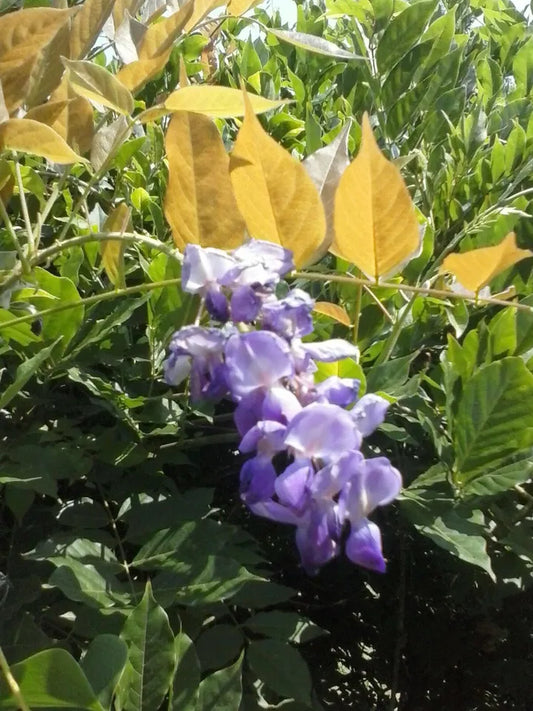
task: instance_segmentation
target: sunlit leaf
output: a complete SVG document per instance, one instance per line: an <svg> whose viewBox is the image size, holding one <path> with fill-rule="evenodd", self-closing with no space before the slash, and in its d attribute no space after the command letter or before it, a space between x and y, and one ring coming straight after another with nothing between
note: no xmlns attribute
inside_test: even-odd
<svg viewBox="0 0 533 711"><path fill-rule="evenodd" d="M172 46L166 50L152 58L140 59L124 66L121 69L117 74L116 77L122 84L134 94L138 92L144 85L164 69L170 57L172 50Z"/></svg>
<svg viewBox="0 0 533 711"><path fill-rule="evenodd" d="M476 293L496 276L511 266L525 258L533 256L532 250L521 249L517 247L515 233L511 232L497 245L490 247L483 247L466 252L450 254L443 261L440 272L452 273L463 287L471 292Z"/></svg>
<svg viewBox="0 0 533 711"><path fill-rule="evenodd" d="M59 102L67 102L65 107L49 125L72 147L82 154L87 152L91 147L94 133L93 110L92 106L86 98L77 95L70 85L65 75L61 82L50 98L48 104ZM43 104L44 117L47 113L44 108L47 104ZM36 107L34 111L39 112L40 107ZM45 119L44 124L49 122Z"/></svg>
<svg viewBox="0 0 533 711"><path fill-rule="evenodd" d="M227 0L194 0L194 8L191 16L188 20L185 26L185 31L188 32L191 30L209 14L212 10L225 4Z"/></svg>
<svg viewBox="0 0 533 711"><path fill-rule="evenodd" d="M283 41L305 50L315 53L346 60L364 59L361 55L356 54L343 49L331 42L321 37L314 35L300 32L274 29L270 27L265 29L271 34Z"/></svg>
<svg viewBox="0 0 533 711"><path fill-rule="evenodd" d="M115 28L118 28L122 22L126 11L132 16L135 16L139 8L143 4L143 0L115 0L112 15Z"/></svg>
<svg viewBox="0 0 533 711"><path fill-rule="evenodd" d="M351 124L350 120L330 144L318 150L306 158L302 163L319 191L324 207L327 224L327 232L324 240L309 260L309 265L319 261L326 253L332 243L334 236L334 199L339 180L349 164L348 147L348 138Z"/></svg>
<svg viewBox="0 0 533 711"><path fill-rule="evenodd" d="M53 162L65 164L78 162L83 159L71 149L65 141L51 128L45 124L34 120L23 118L25 119L12 119L0 125L0 149L17 151L43 157Z"/></svg>
<svg viewBox="0 0 533 711"><path fill-rule="evenodd" d="M227 11L229 15L239 16L245 13L259 4L263 0L230 0L227 7Z"/></svg>
<svg viewBox="0 0 533 711"><path fill-rule="evenodd" d="M505 463L506 458L531 448L533 444L533 410L531 406L533 395L533 376L520 357L506 357L479 369L467 382L459 403L454 427L456 459L453 476L456 484L461 485Z"/></svg>
<svg viewBox="0 0 533 711"><path fill-rule="evenodd" d="M133 98L129 90L114 76L106 69L88 61L71 61L64 59L68 74L68 78L71 86L78 94L100 105L105 106L123 114L128 115L133 112L134 105Z"/></svg>
<svg viewBox="0 0 533 711"><path fill-rule="evenodd" d="M138 49L147 31L147 27L130 16L129 12L126 11L123 20L118 27L115 33L114 43L117 53L124 64L129 64L138 60Z"/></svg>
<svg viewBox="0 0 533 711"><path fill-rule="evenodd" d="M111 239L100 242L100 250L102 262L107 275L114 286L119 288L124 286L124 254L125 242L121 240ZM103 225L103 232L113 232L122 233L128 230L131 216L131 208L124 203L120 203L110 214Z"/></svg>
<svg viewBox="0 0 533 711"><path fill-rule="evenodd" d="M243 116L245 112L245 108L242 91L228 87L205 85L193 85L180 88L169 95L163 105L169 111L187 111L198 113L217 118L229 118ZM248 93L249 102L254 113L262 113L279 107L288 102L281 100L272 100Z"/></svg>
<svg viewBox="0 0 533 711"><path fill-rule="evenodd" d="M245 226L236 204L229 175L229 159L218 131L212 120L199 114L179 112L173 115L166 134L165 143L168 160L169 176L165 200L165 215L172 229L175 244L182 249L189 242L221 248L232 248L242 243Z"/></svg>
<svg viewBox="0 0 533 711"><path fill-rule="evenodd" d="M195 7L195 0L188 0L178 11L168 17L163 18L149 26L138 49L138 54L139 60L148 60L168 51L180 35L184 29L185 25L190 18Z"/></svg>
<svg viewBox="0 0 533 711"><path fill-rule="evenodd" d="M134 711L146 711L159 708L171 684L175 667L175 659L174 638L166 612L153 598L150 582L148 582L142 599L126 620L121 636L128 646L128 659L116 691L119 708Z"/></svg>
<svg viewBox="0 0 533 711"><path fill-rule="evenodd" d="M372 131L369 118L366 113L362 123L362 138L359 153L341 177L335 197L335 237L331 251L355 265L370 278L376 279L394 274L417 252L421 244L419 227L412 201L398 168L381 153Z"/></svg>
<svg viewBox="0 0 533 711"><path fill-rule="evenodd" d="M70 33L69 58L75 60L84 58L93 45L100 33L113 8L114 0L85 0L78 10L72 21Z"/></svg>
<svg viewBox="0 0 533 711"><path fill-rule="evenodd" d="M75 11L74 9L56 9L44 8L29 8L0 16L0 75L7 69L17 65L28 57L34 55L53 38L60 27L65 24Z"/></svg>
<svg viewBox="0 0 533 711"><path fill-rule="evenodd" d="M22 697L31 708L77 709L91 711L104 711L80 667L73 657L64 649L54 648L40 652L12 666L11 673L19 685ZM3 675L0 678L0 709L8 710L18 708L18 704L11 695L11 690Z"/></svg>
<svg viewBox="0 0 533 711"><path fill-rule="evenodd" d="M57 31L51 39L39 52L29 74L24 99L24 103L29 106L34 106L46 100L60 82L64 72L62 57L68 53L69 49L70 27L70 21L66 21Z"/></svg>
<svg viewBox="0 0 533 711"><path fill-rule="evenodd" d="M131 130L124 116L120 116L117 120L112 123L101 128L94 137L91 149L90 158L90 162L96 170L101 170L105 164L112 159L115 153L129 134Z"/></svg>
<svg viewBox="0 0 533 711"><path fill-rule="evenodd" d="M351 326L351 319L345 309L336 304L328 302L316 302L313 309L314 312L324 315L346 326Z"/></svg>
<svg viewBox="0 0 533 711"><path fill-rule="evenodd" d="M318 192L303 166L265 132L253 112L253 107L246 93L246 115L238 134L230 160L230 172L237 203L246 223L249 234L253 237L279 243L293 251L296 266L304 265L324 239L326 224L323 207Z"/></svg>

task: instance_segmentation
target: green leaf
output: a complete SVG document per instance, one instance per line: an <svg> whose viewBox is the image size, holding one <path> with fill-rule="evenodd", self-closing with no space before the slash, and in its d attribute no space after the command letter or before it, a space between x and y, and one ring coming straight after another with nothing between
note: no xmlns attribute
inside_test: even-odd
<svg viewBox="0 0 533 711"><path fill-rule="evenodd" d="M281 696L290 698L310 704L311 686L311 678L307 664L299 652L288 644L277 640L259 640L250 643L247 654L247 660L253 672L271 689Z"/></svg>
<svg viewBox="0 0 533 711"><path fill-rule="evenodd" d="M408 378L410 365L418 353L413 354L394 359L382 364L374 365L366 375L367 379L367 392L375 392L380 391L392 395L396 395L400 393L402 387L406 382Z"/></svg>
<svg viewBox="0 0 533 711"><path fill-rule="evenodd" d="M43 363L47 360L53 349L60 339L59 338L49 346L40 350L36 355L19 365L16 372L14 382L10 384L0 396L0 409L5 408L8 404L18 393L30 379L39 369Z"/></svg>
<svg viewBox="0 0 533 711"><path fill-rule="evenodd" d="M470 509L465 506L455 506L453 501L443 497L437 492L420 489L415 491L404 491L400 503L402 511L421 534L431 539L434 543L467 563L478 566L484 570L494 579L491 562L486 549L486 541L483 535L486 531L483 514L479 511Z"/></svg>
<svg viewBox="0 0 533 711"><path fill-rule="evenodd" d="M258 613L249 619L244 623L245 627L255 633L283 641L287 641L295 643L304 643L326 633L323 629L309 620L296 613L273 610L275 611L262 612Z"/></svg>
<svg viewBox="0 0 533 711"><path fill-rule="evenodd" d="M68 303L73 307L43 316L43 324L42 335L44 339L53 340L61 337L61 343L56 347L63 353L80 327L84 316L84 306L76 304L81 301L80 294L71 280L65 277L57 277L44 269L37 267L34 272L37 284L40 288L52 295L52 299L43 298L34 300L38 308L50 308Z"/></svg>
<svg viewBox="0 0 533 711"><path fill-rule="evenodd" d="M115 687L126 663L128 652L125 642L117 636L109 634L100 634L90 644L81 662L81 667L99 700L105 708L109 708Z"/></svg>
<svg viewBox="0 0 533 711"><path fill-rule="evenodd" d="M252 580L246 582L232 599L232 603L245 608L254 609L260 609L281 603L290 599L296 595L296 591L289 587L265 580Z"/></svg>
<svg viewBox="0 0 533 711"><path fill-rule="evenodd" d="M465 385L458 407L454 425L456 458L454 480L457 485L461 486L497 463L533 445L533 375L519 357L509 357L480 368Z"/></svg>
<svg viewBox="0 0 533 711"><path fill-rule="evenodd" d="M177 663L173 683L170 694L170 711L197 711L197 703L199 691L200 677L200 667L193 642L183 631L175 638L175 650Z"/></svg>
<svg viewBox="0 0 533 711"><path fill-rule="evenodd" d="M533 450L528 452L525 456L518 457L513 461L498 467L473 479L466 483L462 490L463 496L491 496L508 490L517 485L529 480L533 474Z"/></svg>
<svg viewBox="0 0 533 711"><path fill-rule="evenodd" d="M97 608L104 607L111 607L117 604L125 604L127 600L123 586L119 584L115 576L111 574L107 566L103 564L94 565L80 562L74 559L65 559L64 564L60 565L52 574L47 583L59 588L65 596L72 600Z"/></svg>
<svg viewBox="0 0 533 711"><path fill-rule="evenodd" d="M242 696L241 668L243 655L241 655L234 664L207 677L201 683L199 689L199 701L198 708L202 711L238 711Z"/></svg>
<svg viewBox="0 0 533 711"><path fill-rule="evenodd" d="M59 709L63 708L93 711L104 711L96 697L79 665L69 653L62 649L50 649L38 653L12 666L11 673L19 685L23 697L28 705L33 708ZM0 709L12 711L19 706L10 694L10 690L3 675L0 675Z"/></svg>
<svg viewBox="0 0 533 711"><path fill-rule="evenodd" d="M219 624L205 630L196 641L196 651L202 670L213 669L218 669L232 662L239 654L244 643L244 639L242 633L238 627L228 624Z"/></svg>
<svg viewBox="0 0 533 711"><path fill-rule="evenodd" d="M385 72L392 68L414 45L420 38L426 25L431 17L437 5L437 0L423 0L406 8L390 21L379 43L376 54L378 65L381 72Z"/></svg>
<svg viewBox="0 0 533 711"><path fill-rule="evenodd" d="M176 661L173 635L166 612L156 603L152 595L150 582L148 581L141 601L126 620L121 636L128 646L128 659L116 691L119 708L125 711L152 711L158 709L168 692L173 679Z"/></svg>
<svg viewBox="0 0 533 711"><path fill-rule="evenodd" d="M347 60L365 59L362 56L345 50L319 36L300 32L274 29L269 27L262 27L266 31L281 40L302 49L327 56Z"/></svg>

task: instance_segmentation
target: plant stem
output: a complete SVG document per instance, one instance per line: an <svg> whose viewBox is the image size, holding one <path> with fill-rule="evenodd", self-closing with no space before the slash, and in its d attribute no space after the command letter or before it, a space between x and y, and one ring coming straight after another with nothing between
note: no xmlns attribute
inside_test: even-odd
<svg viewBox="0 0 533 711"><path fill-rule="evenodd" d="M82 306L86 306L114 299L118 297L163 288L170 286L177 286L181 283L181 279L177 278L158 282L152 282L101 293L73 302L67 302L60 305L32 313L6 321L0 324L0 331L4 328L14 326L24 322L33 321L44 316Z"/></svg>
<svg viewBox="0 0 533 711"><path fill-rule="evenodd" d="M35 251L35 247L33 229L29 214L28 207L25 195L22 177L20 169L20 165L15 154L14 154L13 159L15 175L18 189L22 213L26 230L28 243L30 250L30 256L32 256Z"/></svg>
<svg viewBox="0 0 533 711"><path fill-rule="evenodd" d="M414 286L402 283L384 282L377 283L373 281L356 277L339 276L332 274L325 274L321 273L296 271L291 274L292 277L312 281L318 281L342 283L355 285L360 284L364 285L370 288L377 288L392 289L403 292L433 296L444 299L459 299L472 302L476 304L482 303L503 306L510 306L517 309L530 312L533 311L533 307L528 305L495 298L461 294L448 290Z"/></svg>
<svg viewBox="0 0 533 711"><path fill-rule="evenodd" d="M0 648L0 667L6 679L12 695L21 711L31 711L23 696L19 686L16 680L12 674L9 665L1 647Z"/></svg>
<svg viewBox="0 0 533 711"><path fill-rule="evenodd" d="M19 240L8 214L2 199L0 197L0 215L17 251L22 267L22 273L30 273L30 266L22 245ZM14 281L18 278L19 274L18 272L14 280Z"/></svg>
<svg viewBox="0 0 533 711"><path fill-rule="evenodd" d="M353 315L353 343L357 346L358 338L358 334L360 317L362 296L363 288L364 284L358 284L356 290L354 306Z"/></svg>

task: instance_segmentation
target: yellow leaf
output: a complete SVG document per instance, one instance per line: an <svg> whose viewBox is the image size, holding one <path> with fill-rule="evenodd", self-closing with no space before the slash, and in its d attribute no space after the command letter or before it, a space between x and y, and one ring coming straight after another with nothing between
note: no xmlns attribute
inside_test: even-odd
<svg viewBox="0 0 533 711"><path fill-rule="evenodd" d="M516 237L514 232L510 232L499 244L491 247L483 247L466 252L450 254L444 260L440 268L440 273L447 272L453 274L461 285L470 292L476 293L490 282L496 276L511 266L525 258L533 256L533 251L518 248L516 244Z"/></svg>
<svg viewBox="0 0 533 711"><path fill-rule="evenodd" d="M262 1L260 0L230 0L227 9L229 15L239 16L256 6Z"/></svg>
<svg viewBox="0 0 533 711"><path fill-rule="evenodd" d="M55 35L61 26L65 24L75 11L74 9L28 8L0 16L0 76L3 71L14 67L27 60L29 56L34 57Z"/></svg>
<svg viewBox="0 0 533 711"><path fill-rule="evenodd" d="M132 113L134 108L133 98L129 90L114 76L106 69L88 61L72 61L64 59L64 63L67 69L69 83L76 93L96 103L110 108L121 114L128 115Z"/></svg>
<svg viewBox="0 0 533 711"><path fill-rule="evenodd" d="M420 232L413 203L398 168L383 156L375 140L366 112L362 124L362 138L359 153L342 175L336 192L334 221L335 237L330 251L357 266L365 274L374 280L397 273L407 261L415 255L421 244Z"/></svg>
<svg viewBox="0 0 533 711"><path fill-rule="evenodd" d="M202 114L216 118L231 118L245 115L245 108L242 91L233 88L207 85L191 85L180 88L169 95L164 103L164 107L170 112L179 111L188 111ZM277 108L287 103L283 100L273 101L250 93L249 100L253 112L260 113Z"/></svg>
<svg viewBox="0 0 533 711"><path fill-rule="evenodd" d="M3 69L0 62L0 80L2 85L5 103L9 113L11 114L23 104L29 85L29 81L31 73L36 61L36 55L29 55L24 62L9 69Z"/></svg>
<svg viewBox="0 0 533 711"><path fill-rule="evenodd" d="M117 73L116 78L128 89L134 94L138 92L147 82L163 70L169 59L172 51L172 46L170 48L152 58L140 59L133 62L122 67L120 71Z"/></svg>
<svg viewBox="0 0 533 711"><path fill-rule="evenodd" d="M0 77L3 87L6 105L10 113L14 112L20 105L26 101L27 95L33 93L33 102L37 103L41 95L46 97L45 91L50 92L58 84L63 69L59 60L60 54L64 54L68 45L68 22L74 10L59 10L48 8L32 8L14 12L0 17Z"/></svg>
<svg viewBox="0 0 533 711"><path fill-rule="evenodd" d="M89 101L85 98L76 94L70 86L67 78L66 75L50 98L49 104L57 102L67 102L65 108L50 125L72 148L81 154L86 153L91 148L94 132L93 109ZM43 123L49 123L46 119ZM48 106L44 103L43 107Z"/></svg>
<svg viewBox="0 0 533 711"><path fill-rule="evenodd" d="M348 327L351 325L351 319L345 309L336 304L328 302L316 302L313 311L326 316Z"/></svg>
<svg viewBox="0 0 533 711"><path fill-rule="evenodd" d="M229 159L218 131L212 120L202 115L180 112L173 115L166 134L165 143L168 160L169 175L164 204L165 215L171 227L176 246L182 250L187 243L229 249L237 246L243 242L245 226L234 197L229 174Z"/></svg>
<svg viewBox="0 0 533 711"><path fill-rule="evenodd" d="M9 113L6 106L4 94L3 89L1 82L0 83L0 123L9 120Z"/></svg>
<svg viewBox="0 0 533 711"><path fill-rule="evenodd" d="M11 119L0 125L0 149L17 151L43 157L53 162L64 164L74 163L82 160L54 130L45 124L31 119Z"/></svg>
<svg viewBox="0 0 533 711"><path fill-rule="evenodd" d="M116 288L120 288L124 286L124 254L125 242L121 240L113 239L103 240L100 244L100 250L102 263L107 275L112 283ZM127 231L130 224L131 214L131 210L125 203L121 203L110 213L103 226L103 231L108 232L123 233Z"/></svg>
<svg viewBox="0 0 533 711"><path fill-rule="evenodd" d="M194 9L195 5L194 0L188 0L177 12L149 26L138 49L139 60L149 60L169 50L182 32Z"/></svg>
<svg viewBox="0 0 533 711"><path fill-rule="evenodd" d="M245 220L248 231L252 238L264 239L280 244L293 251L295 264L299 266L305 263L325 237L326 224L323 206L318 192L303 166L265 132L254 114L251 102L247 94L243 92L246 104L246 115L238 134L230 160L230 174L238 206Z"/></svg>
<svg viewBox="0 0 533 711"><path fill-rule="evenodd" d="M210 11L222 5L226 4L226 0L194 0L194 8L191 16L188 20L184 28L186 32L189 32L208 15Z"/></svg>
<svg viewBox="0 0 533 711"><path fill-rule="evenodd" d="M114 0L86 0L78 10L72 22L68 55L70 59L82 59L88 53L102 29L113 8Z"/></svg>
<svg viewBox="0 0 533 711"><path fill-rule="evenodd" d="M30 119L52 126L61 117L69 103L69 99L65 100L60 100L50 101L33 108L28 111L25 116L25 119Z"/></svg>
<svg viewBox="0 0 533 711"><path fill-rule="evenodd" d="M134 17L143 1L144 0L115 0L112 13L113 13L113 21L115 29L117 29L123 21L126 10Z"/></svg>
<svg viewBox="0 0 533 711"><path fill-rule="evenodd" d="M48 97L59 84L64 73L64 66L61 58L68 53L70 34L70 21L66 21L59 29L53 37L40 51L30 71L24 101L27 106L35 106L45 101Z"/></svg>

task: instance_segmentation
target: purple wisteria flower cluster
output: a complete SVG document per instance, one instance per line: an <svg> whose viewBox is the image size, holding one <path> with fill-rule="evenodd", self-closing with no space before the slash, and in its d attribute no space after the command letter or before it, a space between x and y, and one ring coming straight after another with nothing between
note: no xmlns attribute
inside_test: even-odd
<svg viewBox="0 0 533 711"><path fill-rule="evenodd" d="M186 246L182 275L182 290L200 295L214 326L187 325L174 334L164 368L166 381L174 386L189 376L192 401L231 399L236 403L234 421L241 438L239 450L252 456L242 465L240 476L241 497L254 514L296 526L296 541L304 568L311 574L340 553L342 546L352 562L381 573L385 569L380 530L367 516L377 507L391 502L401 489L401 476L386 457L365 458L360 450L363 438L372 433L384 418L389 402L371 393L358 399L359 380L333 376L315 383L316 361L332 362L356 356L357 348L341 339L305 343L301 340L313 331L312 315L314 301L302 290L294 288L279 299L275 292L281 278L294 268L291 252L278 245L253 239L231 252L191 245Z"/></svg>

